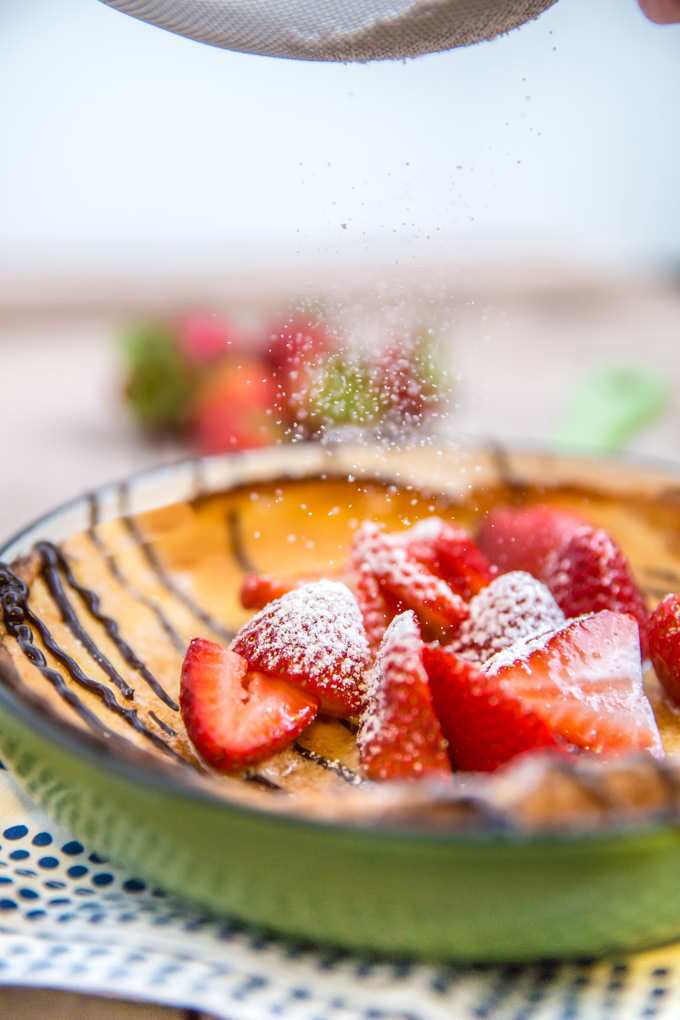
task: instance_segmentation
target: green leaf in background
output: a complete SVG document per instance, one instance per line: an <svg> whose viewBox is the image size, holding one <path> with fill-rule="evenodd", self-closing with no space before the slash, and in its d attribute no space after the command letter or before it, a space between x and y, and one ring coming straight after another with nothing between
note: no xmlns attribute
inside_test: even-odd
<svg viewBox="0 0 680 1020"><path fill-rule="evenodd" d="M658 418L668 406L670 390L666 380L659 374L635 367L611 367L592 372L579 386L568 406L563 424L557 436L557 445L563 449L591 449L606 452L620 452L640 430Z"/></svg>
<svg viewBox="0 0 680 1020"><path fill-rule="evenodd" d="M187 421L198 384L198 375L190 370L177 348L172 329L162 324L145 324L130 328L122 334L120 344L124 365L124 378L125 400L133 416L143 428L156 431L181 429Z"/></svg>

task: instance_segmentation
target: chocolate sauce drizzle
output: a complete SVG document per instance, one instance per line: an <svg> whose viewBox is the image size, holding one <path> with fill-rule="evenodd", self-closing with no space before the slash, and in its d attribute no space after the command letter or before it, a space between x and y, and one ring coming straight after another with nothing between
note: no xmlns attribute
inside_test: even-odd
<svg viewBox="0 0 680 1020"><path fill-rule="evenodd" d="M308 748L296 741L293 746L294 751L300 756L306 760L315 764L326 770L333 772L346 782L356 786L364 782L362 777L339 761L334 759L330 759Z"/></svg>
<svg viewBox="0 0 680 1020"><path fill-rule="evenodd" d="M125 589L130 596L150 610L155 616L163 630L175 648L182 652L186 647L186 643L157 602L133 585L124 574L115 556L105 545L97 529L99 522L98 510L99 506L96 496L89 495L90 513L90 525L87 531L88 537L100 554L109 571L118 584Z"/></svg>
<svg viewBox="0 0 680 1020"><path fill-rule="evenodd" d="M271 791L282 792L287 792L282 786L260 773L248 771L241 776L243 780L254 785L257 785Z"/></svg>
<svg viewBox="0 0 680 1020"><path fill-rule="evenodd" d="M35 550L42 558L42 576L66 626L83 645L93 659L107 675L128 701L134 697L134 690L118 672L81 624L66 595L61 580L62 574L70 587L80 598L93 618L104 627L105 631L129 666L141 676L153 692L173 711L179 711L179 705L165 690L145 664L121 636L117 622L100 610L100 598L95 592L79 583L63 553L53 543L41 542L36 545Z"/></svg>
<svg viewBox="0 0 680 1020"><path fill-rule="evenodd" d="M49 667L43 653L34 643L34 636L27 620L38 630L45 645L52 651L52 646L61 651L52 640L43 624L30 610L27 603L28 589L24 582L14 574L6 564L0 562L0 603L2 607L4 623L9 635L14 637L26 658L40 670L42 674L60 696L90 728L99 733L107 732L97 715L90 711L67 685L60 673Z"/></svg>
<svg viewBox="0 0 680 1020"><path fill-rule="evenodd" d="M101 625L124 659L144 680L155 694L173 711L179 711L179 707L121 635L117 621L103 612L98 594L78 581L63 550L53 543L42 541L33 550L40 558L40 574L63 622L111 682L111 687L92 678L66 650L61 647L42 619L30 607L28 586L7 566L0 563L0 598L6 629L17 641L25 657L34 664L60 697L92 730L101 735L111 733L97 714L88 708L60 672L50 667L41 649L35 644L34 635L39 635L42 645L62 668L74 684L94 696L105 706L165 753L185 764L189 764L159 733L145 725L139 717L138 710L121 705L115 696L114 689L128 702L134 698L134 690L98 646L76 613L69 592L74 593L89 615ZM342 764L296 742L291 748L294 753L316 767L332 772L345 782L355 784L362 782L361 776ZM94 528L95 521L89 535L116 577L134 599L138 593L128 585ZM229 515L233 554L242 567L250 564L239 551L240 531L238 513ZM285 787L259 772L244 773L243 779L271 791L286 792ZM148 718L169 738L177 737L177 731L151 710ZM161 574L167 589L177 594L166 572L162 569ZM348 720L339 721L353 733L357 727ZM152 552L151 546L146 542L147 559Z"/></svg>
<svg viewBox="0 0 680 1020"><path fill-rule="evenodd" d="M226 643L230 642L235 636L235 632L225 626L222 622L211 615L186 592L181 589L176 583L165 567L152 544L148 541L142 532L134 516L126 514L121 519L161 584L200 621L207 626Z"/></svg>
<svg viewBox="0 0 680 1020"><path fill-rule="evenodd" d="M241 515L236 508L232 508L227 517L227 529L232 553L237 563L244 574L253 574L258 572L255 564L250 557L245 547L241 522Z"/></svg>
<svg viewBox="0 0 680 1020"><path fill-rule="evenodd" d="M85 673L78 664L56 641L42 620L33 612L28 603L28 589L24 582L14 574L6 564L0 562L0 602L7 631L16 640L27 659L36 666L66 704L97 734L106 734L110 732L95 713L91 711L68 685L61 674L49 666L43 652L34 642L34 633L38 633L43 644L52 656L62 665L76 685L96 696L108 709L121 717L136 731L144 736L165 753L186 764L186 760L180 755L157 734L140 720L136 709L130 709L120 705L109 687L94 680Z"/></svg>

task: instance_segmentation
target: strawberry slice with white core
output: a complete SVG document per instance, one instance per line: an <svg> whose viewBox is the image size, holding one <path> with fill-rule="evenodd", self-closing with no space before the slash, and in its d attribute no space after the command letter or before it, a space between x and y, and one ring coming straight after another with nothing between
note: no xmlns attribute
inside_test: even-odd
<svg viewBox="0 0 680 1020"><path fill-rule="evenodd" d="M437 645L429 645L424 648L423 659L436 712L449 747L450 760L455 768L467 772L493 772L519 755L541 750L561 754L566 754L563 742L532 708L499 680L486 676L478 666Z"/></svg>
<svg viewBox="0 0 680 1020"><path fill-rule="evenodd" d="M251 668L270 675L278 676L301 687L319 699L322 712L344 717L359 714L363 703L363 675L369 661L369 647L357 599L344 583L324 579L294 589L268 604L243 626L232 643L232 650L243 656Z"/></svg>
<svg viewBox="0 0 680 1020"><path fill-rule="evenodd" d="M446 745L439 722L435 714L427 677L423 664L423 643L415 615L411 612L406 612L394 618L385 633L368 685L366 704L357 737L362 770L367 777L376 780L409 780L432 776L448 776L451 771Z"/></svg>
<svg viewBox="0 0 680 1020"><path fill-rule="evenodd" d="M290 744L316 718L318 699L284 681L249 670L247 662L238 654L206 639L196 638L190 642L182 668L180 694L180 711L189 737L199 755L215 769L225 772L237 772L261 762Z"/></svg>
<svg viewBox="0 0 680 1020"><path fill-rule="evenodd" d="M627 614L604 610L598 613L577 617L558 629L541 636L520 641L493 656L486 665L485 672L511 689L569 743L588 751L610 754L644 750L663 758L663 748L652 708L644 692L638 625L634 618Z"/></svg>

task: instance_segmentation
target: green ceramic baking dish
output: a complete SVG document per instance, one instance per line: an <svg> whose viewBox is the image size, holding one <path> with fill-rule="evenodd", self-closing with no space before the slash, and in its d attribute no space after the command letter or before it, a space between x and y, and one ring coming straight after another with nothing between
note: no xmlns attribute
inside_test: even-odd
<svg viewBox="0 0 680 1020"><path fill-rule="evenodd" d="M390 447L304 444L245 454L188 461L141 475L78 498L28 527L1 548L0 754L26 792L76 836L141 878L213 911L280 934L355 950L488 962L591 955L658 944L680 936L680 840L676 768L673 755L658 765L647 760L557 768L550 761L524 764L505 779L461 777L453 789L414 785L375 791L352 786L344 793L312 793L281 799L257 784L216 780L191 758L172 719L178 662L191 632L212 633L226 641L244 617L235 594L239 578L250 569L288 569L334 559L342 549L347 522L367 517L404 522L437 511L472 524L492 501L549 498L576 504L609 527L626 549L651 601L675 585L680 563L680 477L672 467L629 461L579 457L487 445ZM97 650L133 684L102 699ZM74 661L84 676L79 695L72 695Z"/></svg>

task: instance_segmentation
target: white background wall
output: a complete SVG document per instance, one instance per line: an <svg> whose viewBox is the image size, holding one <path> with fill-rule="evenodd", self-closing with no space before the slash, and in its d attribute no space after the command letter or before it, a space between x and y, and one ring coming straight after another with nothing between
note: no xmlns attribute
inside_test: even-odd
<svg viewBox="0 0 680 1020"><path fill-rule="evenodd" d="M0 267L69 262L115 264L141 258L172 262L214 257L247 261L258 250L304 257L398 248L414 259L442 244L456 258L472 251L556 251L617 264L680 261L680 26L660 27L645 21L634 0L562 0L536 21L492 43L402 63L351 65L310 64L225 52L173 36L88 0L0 0Z"/></svg>

